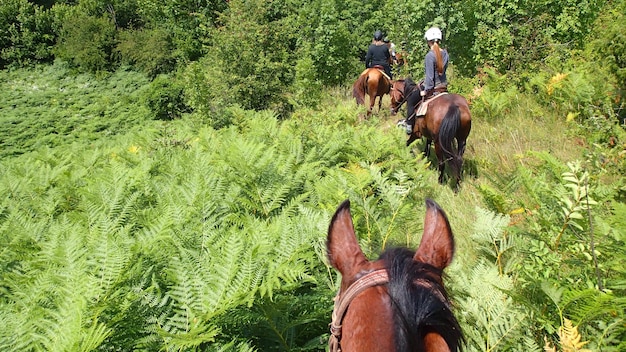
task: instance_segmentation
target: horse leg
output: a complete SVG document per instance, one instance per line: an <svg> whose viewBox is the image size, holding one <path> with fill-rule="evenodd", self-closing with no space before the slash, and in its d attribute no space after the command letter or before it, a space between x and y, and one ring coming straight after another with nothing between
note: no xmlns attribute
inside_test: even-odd
<svg viewBox="0 0 626 352"><path fill-rule="evenodd" d="M414 141L419 138L417 136L415 133L412 133L409 137L409 138L406 143L406 146L408 146Z"/></svg>
<svg viewBox="0 0 626 352"><path fill-rule="evenodd" d="M428 139L427 137L425 147L423 153L427 159L430 155L431 145L432 141L429 137ZM437 152L437 144L435 144L435 148Z"/></svg>
<svg viewBox="0 0 626 352"><path fill-rule="evenodd" d="M460 157L462 157L464 154L466 146L466 140L458 140L458 152Z"/></svg>
<svg viewBox="0 0 626 352"><path fill-rule="evenodd" d="M379 96L378 105L379 109L378 110L379 114L382 108L382 96Z"/></svg>
<svg viewBox="0 0 626 352"><path fill-rule="evenodd" d="M456 175L457 178L455 192L458 192L459 188L460 181L462 176L463 166L463 156L465 151L466 145L466 141L467 140L463 139L461 140L457 140L458 146L458 154L460 159L459 166L458 175Z"/></svg>
<svg viewBox="0 0 626 352"><path fill-rule="evenodd" d="M376 99L376 95L372 96L372 94L370 94L369 98L369 108L367 114L368 117L372 114Z"/></svg>
<svg viewBox="0 0 626 352"><path fill-rule="evenodd" d="M445 164L444 154L442 149L438 142L436 143L435 144L435 152L437 157L439 174L438 181L441 184L445 183L444 182L444 178ZM429 145L430 144L428 140L427 145Z"/></svg>

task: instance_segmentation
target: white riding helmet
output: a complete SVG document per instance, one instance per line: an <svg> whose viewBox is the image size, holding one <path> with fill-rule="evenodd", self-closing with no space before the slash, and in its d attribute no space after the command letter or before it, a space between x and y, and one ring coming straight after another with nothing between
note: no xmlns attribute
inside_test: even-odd
<svg viewBox="0 0 626 352"><path fill-rule="evenodd" d="M424 35L425 40L429 41L434 40L442 40L442 33L440 29L436 27L430 27L425 33L425 37Z"/></svg>

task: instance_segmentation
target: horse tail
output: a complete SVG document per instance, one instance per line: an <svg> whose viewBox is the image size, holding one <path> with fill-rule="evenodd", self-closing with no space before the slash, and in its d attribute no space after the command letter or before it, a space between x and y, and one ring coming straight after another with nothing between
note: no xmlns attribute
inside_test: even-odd
<svg viewBox="0 0 626 352"><path fill-rule="evenodd" d="M458 146L455 147L454 140L461 125L461 113L458 105L455 104L450 106L440 125L438 139L444 155L444 159L448 161L453 173L458 180L460 176L462 164L462 157L458 149Z"/></svg>
<svg viewBox="0 0 626 352"><path fill-rule="evenodd" d="M354 98L355 98L358 105L363 105L365 102L366 85L367 83L368 75L364 74L361 74L354 84L353 87L353 92L352 94Z"/></svg>

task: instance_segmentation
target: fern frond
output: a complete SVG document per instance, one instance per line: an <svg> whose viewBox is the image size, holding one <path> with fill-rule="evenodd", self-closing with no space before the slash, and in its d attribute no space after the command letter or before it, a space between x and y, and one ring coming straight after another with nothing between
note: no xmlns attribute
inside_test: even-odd
<svg viewBox="0 0 626 352"><path fill-rule="evenodd" d="M563 292L561 303L561 307L566 314L578 324L585 322L590 322L607 315L614 315L616 309L620 309L619 300L613 294L607 293L594 289L577 290L569 289Z"/></svg>
<svg viewBox="0 0 626 352"><path fill-rule="evenodd" d="M586 341L581 341L582 338L578 332L578 328L571 323L566 317L563 322L563 325L559 328L558 333L560 339L560 343L563 350L563 352L591 352L591 350L585 349L582 347L589 343Z"/></svg>
<svg viewBox="0 0 626 352"><path fill-rule="evenodd" d="M508 273L510 268L514 266L517 252L517 237L507 232L507 227L510 222L510 216L498 214L477 207L476 212L476 220L474 226L474 232L471 238L480 246L481 252L491 259L498 268L501 274Z"/></svg>
<svg viewBox="0 0 626 352"><path fill-rule="evenodd" d="M225 344L216 344L213 346L209 347L208 351L211 352L256 352L257 350L247 342L242 342L232 341Z"/></svg>
<svg viewBox="0 0 626 352"><path fill-rule="evenodd" d="M461 311L457 314L464 327L468 345L479 350L505 350L508 346L512 346L525 337L528 332L521 324L527 317L523 310L515 305L511 297L504 293L513 289L513 284L510 278L500 275L495 266L483 262L474 266L467 278L461 273L455 272L454 283L461 286L464 292L455 295L457 299L456 305ZM478 281L482 285L475 285Z"/></svg>

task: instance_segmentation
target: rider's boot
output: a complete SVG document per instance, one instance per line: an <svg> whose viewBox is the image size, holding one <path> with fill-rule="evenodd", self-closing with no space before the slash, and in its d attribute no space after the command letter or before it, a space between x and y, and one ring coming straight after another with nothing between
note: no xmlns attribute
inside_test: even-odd
<svg viewBox="0 0 626 352"><path fill-rule="evenodd" d="M405 126L407 135L411 135L413 130L413 120L408 120L406 121L405 122Z"/></svg>

